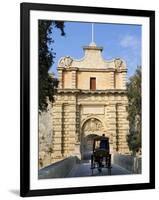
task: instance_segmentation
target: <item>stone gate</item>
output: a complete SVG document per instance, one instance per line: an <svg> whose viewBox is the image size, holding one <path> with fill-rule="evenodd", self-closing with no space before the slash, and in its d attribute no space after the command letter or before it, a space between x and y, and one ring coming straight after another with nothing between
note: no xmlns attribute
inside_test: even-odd
<svg viewBox="0 0 159 200"><path fill-rule="evenodd" d="M83 49L85 54L83 59L77 60L68 56L60 58L58 65L58 71L59 85L52 111L52 116L53 136L52 147L51 162L55 162L64 158L74 155L81 157L82 153L87 149L89 150L91 146L91 138L95 135L101 135L104 133L109 139L111 152L129 153L129 151L126 139L129 129L129 123L127 119L127 109L128 103L126 85L126 76L127 70L125 61L119 58L107 61L102 58L102 47L98 47L95 43L92 43L88 46L84 46Z"/></svg>

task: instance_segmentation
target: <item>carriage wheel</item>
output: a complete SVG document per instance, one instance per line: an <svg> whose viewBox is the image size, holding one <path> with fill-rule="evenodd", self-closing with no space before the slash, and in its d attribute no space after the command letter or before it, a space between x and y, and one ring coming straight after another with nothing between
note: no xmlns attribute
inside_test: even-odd
<svg viewBox="0 0 159 200"><path fill-rule="evenodd" d="M109 154L108 161L108 175L111 175L111 167L112 169L111 164L111 154Z"/></svg>
<svg viewBox="0 0 159 200"><path fill-rule="evenodd" d="M93 177L93 167L91 170L91 174Z"/></svg>
<svg viewBox="0 0 159 200"><path fill-rule="evenodd" d="M92 154L91 156L91 170L92 174L90 175L93 175L94 163L94 159Z"/></svg>
<svg viewBox="0 0 159 200"><path fill-rule="evenodd" d="M108 170L108 175L111 175L111 167L109 167Z"/></svg>

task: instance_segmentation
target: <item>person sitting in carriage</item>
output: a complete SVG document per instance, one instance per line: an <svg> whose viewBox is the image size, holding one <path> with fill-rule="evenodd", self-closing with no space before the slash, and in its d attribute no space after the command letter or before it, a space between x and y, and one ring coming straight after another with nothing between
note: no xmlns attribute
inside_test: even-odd
<svg viewBox="0 0 159 200"><path fill-rule="evenodd" d="M102 136L103 138L100 142L99 148L102 149L107 149L107 141L104 133Z"/></svg>
<svg viewBox="0 0 159 200"><path fill-rule="evenodd" d="M93 154L91 156L91 166L92 172L95 167L95 163L99 164L97 166L99 172L102 172L102 168L108 168L110 171L111 167L111 155L109 151L109 138L104 136L106 135L104 133L102 136L98 136L94 139L93 144Z"/></svg>
<svg viewBox="0 0 159 200"><path fill-rule="evenodd" d="M102 136L103 137L100 142L99 147L99 149L103 149L106 150L107 148L107 141L104 133ZM98 161L98 165L99 165L98 171L101 172L102 171L103 163L102 165L103 159L104 158L100 158Z"/></svg>

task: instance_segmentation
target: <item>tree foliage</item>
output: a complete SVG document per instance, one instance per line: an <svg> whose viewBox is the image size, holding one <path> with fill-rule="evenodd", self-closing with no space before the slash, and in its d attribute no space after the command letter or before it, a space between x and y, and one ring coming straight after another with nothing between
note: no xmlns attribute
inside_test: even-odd
<svg viewBox="0 0 159 200"><path fill-rule="evenodd" d="M138 67L136 70L135 74L131 77L130 78L128 84L127 82L128 96L129 103L128 108L128 118L130 126L129 134L127 138L129 148L135 155L141 148L141 67Z"/></svg>
<svg viewBox="0 0 159 200"><path fill-rule="evenodd" d="M47 99L52 102L54 100L53 97L54 94L56 90L58 84L58 80L51 76L50 77L49 70L53 63L53 59L55 58L55 51L54 53L52 48L51 50L49 47L50 44L54 42L52 36L52 29L54 28L58 28L61 30L61 34L62 36L65 35L64 30L64 22L60 21L40 20L39 21L39 30L38 34L39 38L39 56L38 54L39 62L39 110L42 111L46 110L48 103Z"/></svg>

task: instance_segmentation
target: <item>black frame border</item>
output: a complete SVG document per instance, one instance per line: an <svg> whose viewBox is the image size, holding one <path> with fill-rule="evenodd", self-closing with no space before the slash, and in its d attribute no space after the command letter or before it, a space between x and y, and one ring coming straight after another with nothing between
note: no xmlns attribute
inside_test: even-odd
<svg viewBox="0 0 159 200"><path fill-rule="evenodd" d="M92 7L83 6L61 5L46 4L28 3L21 3L20 6L20 44L20 85L20 125L20 196L25 197L33 196L56 195L68 194L87 193L105 192L116 191L132 190L151 189L155 189L155 11L145 10L120 9L116 8ZM32 10L52 11L69 12L83 13L102 14L121 15L128 16L132 16L149 17L150 21L150 76L150 115L149 119L150 123L150 143L150 179L149 183L129 184L117 185L80 187L69 188L49 189L45 189L31 190L30 187L30 122L30 63L29 65L30 58L29 54L30 44L30 11Z"/></svg>

